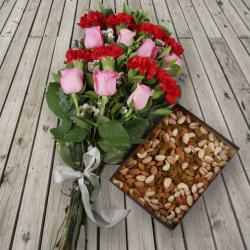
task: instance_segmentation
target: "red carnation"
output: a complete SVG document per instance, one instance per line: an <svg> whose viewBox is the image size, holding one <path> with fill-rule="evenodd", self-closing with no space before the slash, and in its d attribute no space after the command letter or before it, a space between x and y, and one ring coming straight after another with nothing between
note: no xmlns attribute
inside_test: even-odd
<svg viewBox="0 0 250 250"><path fill-rule="evenodd" d="M85 14L85 15L81 17L80 22L77 24L82 28L83 28L95 26L100 26L102 29L105 25L105 17L103 13L98 11L89 11L89 12Z"/></svg>
<svg viewBox="0 0 250 250"><path fill-rule="evenodd" d="M77 61L81 60L88 61L90 60L91 52L90 50L86 49L78 50L74 50L71 48L67 51L66 56L67 62L72 63L73 61Z"/></svg>
<svg viewBox="0 0 250 250"><path fill-rule="evenodd" d="M182 55L184 53L184 49L181 44L177 43L177 42L174 38L170 37L166 37L164 40L165 43L172 48L172 51L178 56Z"/></svg>
<svg viewBox="0 0 250 250"><path fill-rule="evenodd" d="M132 16L129 15L125 13L120 13L116 14L110 14L106 20L106 24L109 26L114 27L119 24L124 24L128 26L128 27L135 28L136 26L135 22Z"/></svg>
<svg viewBox="0 0 250 250"><path fill-rule="evenodd" d="M152 78L157 74L157 66L155 61L148 57L134 56L136 57L134 57L128 61L128 68L131 69L136 69L138 70L140 74L147 74L147 79L151 79Z"/></svg>
<svg viewBox="0 0 250 250"><path fill-rule="evenodd" d="M110 56L111 57L117 58L123 54L124 53L123 49L122 49L118 46L114 45L111 45L107 46L101 46L96 48L92 50L91 55L91 59L94 60L98 60L104 57Z"/></svg>
<svg viewBox="0 0 250 250"><path fill-rule="evenodd" d="M164 30L158 25L153 24L148 22L149 23L144 23L139 26L138 25L137 31L140 32L142 31L150 35L151 35L156 38L159 39L163 40L166 37L168 37Z"/></svg>
<svg viewBox="0 0 250 250"><path fill-rule="evenodd" d="M181 91L180 87L173 78L169 75L163 70L159 69L158 72L157 77L159 81L161 84L161 90L165 92L167 94L166 97L167 102L171 104L175 104L177 100L181 95Z"/></svg>

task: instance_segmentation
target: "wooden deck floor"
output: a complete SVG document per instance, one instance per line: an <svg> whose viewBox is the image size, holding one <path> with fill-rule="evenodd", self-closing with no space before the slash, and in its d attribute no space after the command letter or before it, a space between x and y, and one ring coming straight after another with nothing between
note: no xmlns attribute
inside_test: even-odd
<svg viewBox="0 0 250 250"><path fill-rule="evenodd" d="M115 207L125 206L133 210L125 222L107 231L98 230L92 223L89 228L89 250L150 250L159 249L198 250L227 249L238 250L250 248L250 129L250 0L129 0L129 4L135 8L143 8L149 11L153 22L166 23L185 48L185 74L178 80L182 82L183 92L181 103L233 141L241 148L239 153L191 211L182 224L173 232L168 231L109 183L108 178L115 170L115 166L107 166L103 176L103 190L101 200L106 206ZM53 166L60 164L60 159L55 149L55 146L48 129L57 125L57 118L49 111L44 98L45 86L51 77L51 73L62 67L66 51L75 37L81 37L81 30L75 26L84 8L97 8L97 2L86 0L0 0L0 180L0 249L31 250L41 249L48 250L53 248L58 229L62 221L65 207L68 202L67 191L69 186L57 186L51 180ZM123 0L103 1L120 12ZM78 249L83 249L81 241Z"/></svg>

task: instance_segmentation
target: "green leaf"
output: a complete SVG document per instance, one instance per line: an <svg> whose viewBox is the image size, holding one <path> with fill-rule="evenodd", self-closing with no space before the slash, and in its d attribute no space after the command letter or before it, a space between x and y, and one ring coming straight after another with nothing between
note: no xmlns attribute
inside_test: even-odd
<svg viewBox="0 0 250 250"><path fill-rule="evenodd" d="M120 123L116 121L110 121L100 126L98 126L99 133L102 139L115 146L129 146L129 136L127 132L121 124L122 123Z"/></svg>
<svg viewBox="0 0 250 250"><path fill-rule="evenodd" d="M171 52L171 47L169 47L162 49L162 50L157 57L156 60L159 60L163 58L168 54L169 54L170 50Z"/></svg>
<svg viewBox="0 0 250 250"><path fill-rule="evenodd" d="M125 126L124 126L127 131L129 135L131 140L133 141L134 140L142 137L147 129L149 128L149 124L148 119L144 119L139 117L135 117L126 123Z"/></svg>
<svg viewBox="0 0 250 250"><path fill-rule="evenodd" d="M112 108L111 110L111 114L113 118L114 118L117 112L121 110L122 107L123 109L124 104L120 103L116 103Z"/></svg>
<svg viewBox="0 0 250 250"><path fill-rule="evenodd" d="M77 126L83 128L87 130L89 130L90 126L90 124L83 119L79 117L75 116L72 116L71 119Z"/></svg>
<svg viewBox="0 0 250 250"><path fill-rule="evenodd" d="M97 125L98 127L103 125L110 121L110 119L109 118L102 115L99 115L97 119Z"/></svg>
<svg viewBox="0 0 250 250"><path fill-rule="evenodd" d="M60 155L63 160L66 164L70 165L74 164L72 162L70 151L69 146L65 145L61 145L60 143L59 147Z"/></svg>
<svg viewBox="0 0 250 250"><path fill-rule="evenodd" d="M166 108L160 108L154 111L155 116L156 115L163 116L167 116L171 114L172 112L170 109Z"/></svg>
<svg viewBox="0 0 250 250"><path fill-rule="evenodd" d="M105 6L100 2L98 2L99 8L102 13L105 14L106 10Z"/></svg>
<svg viewBox="0 0 250 250"><path fill-rule="evenodd" d="M94 88L94 84L93 75L90 73L85 73L86 78L87 82L88 85L93 89Z"/></svg>
<svg viewBox="0 0 250 250"><path fill-rule="evenodd" d="M155 100L161 97L164 93L163 91L155 89L154 91L153 98Z"/></svg>
<svg viewBox="0 0 250 250"><path fill-rule="evenodd" d="M101 140L97 142L98 144L104 152L117 151L122 151L126 152L128 148L124 146L114 146L114 145L107 142L108 141Z"/></svg>
<svg viewBox="0 0 250 250"><path fill-rule="evenodd" d="M169 37L171 34L171 33L167 27L163 25L159 25L166 33Z"/></svg>
<svg viewBox="0 0 250 250"><path fill-rule="evenodd" d="M64 141L64 134L60 127L56 127L58 128L54 128L50 129L51 134L52 134L54 139L62 141Z"/></svg>
<svg viewBox="0 0 250 250"><path fill-rule="evenodd" d="M64 141L64 136L70 129L72 125L72 121L69 119L62 119L61 124L61 125L56 128L51 129L50 131L54 138L54 139L62 141Z"/></svg>
<svg viewBox="0 0 250 250"><path fill-rule="evenodd" d="M61 73L53 73L53 78L54 82L60 82L60 77L61 79L60 74Z"/></svg>
<svg viewBox="0 0 250 250"><path fill-rule="evenodd" d="M59 83L54 82L49 84L47 90L46 95L46 99L49 107L52 112L57 116L61 118L65 118L69 117L72 113L72 104L70 101L70 97L69 95L65 95L62 91Z"/></svg>
<svg viewBox="0 0 250 250"><path fill-rule="evenodd" d="M96 91L88 91L84 93L84 96L92 99L98 99L99 96L94 92Z"/></svg>
<svg viewBox="0 0 250 250"><path fill-rule="evenodd" d="M146 140L145 140L141 138L136 138L131 140L131 144L142 144L146 143Z"/></svg>
<svg viewBox="0 0 250 250"><path fill-rule="evenodd" d="M79 127L75 128L71 130L66 134L64 138L65 138L66 141L71 142L79 142L83 141L86 137L88 133L88 130L83 128L77 128Z"/></svg>
<svg viewBox="0 0 250 250"><path fill-rule="evenodd" d="M116 43L117 47L118 46L125 51L129 50L128 49L128 48L125 44L121 43Z"/></svg>
<svg viewBox="0 0 250 250"><path fill-rule="evenodd" d="M102 63L103 70L109 70L113 71L114 69L115 59L112 57L105 57L105 58L101 60L101 65Z"/></svg>
<svg viewBox="0 0 250 250"><path fill-rule="evenodd" d="M124 2L123 7L123 12L129 15L133 14L132 13L132 12L128 5Z"/></svg>
<svg viewBox="0 0 250 250"><path fill-rule="evenodd" d="M114 152L109 152L105 154L104 158L104 162L110 164L117 164L121 162L122 161L125 154L123 151L116 151Z"/></svg>

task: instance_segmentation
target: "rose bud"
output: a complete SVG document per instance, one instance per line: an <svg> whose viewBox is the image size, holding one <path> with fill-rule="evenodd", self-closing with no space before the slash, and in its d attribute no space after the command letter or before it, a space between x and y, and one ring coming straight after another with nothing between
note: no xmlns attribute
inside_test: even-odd
<svg viewBox="0 0 250 250"><path fill-rule="evenodd" d="M130 46L132 44L133 40L133 38L136 34L136 32L132 32L131 30L127 29L123 28L125 29L120 29L119 34L117 41L118 43L122 43L126 45L126 46Z"/></svg>
<svg viewBox="0 0 250 250"><path fill-rule="evenodd" d="M129 97L127 102L128 106L129 104L133 99L133 102L135 110L140 110L144 108L147 104L149 97L153 95L154 91L149 87L145 85L141 84L137 84L137 86L135 90Z"/></svg>
<svg viewBox="0 0 250 250"><path fill-rule="evenodd" d="M78 68L66 68L60 71L61 75L60 83L62 89L65 94L70 94L77 93L81 91L83 87L83 75L84 75L83 71Z"/></svg>
<svg viewBox="0 0 250 250"><path fill-rule="evenodd" d="M117 90L116 88L117 80L120 77L118 72L113 71L109 70L105 70L101 71L94 71L93 73L94 85L94 89L97 94L101 96L111 96L115 94Z"/></svg>
<svg viewBox="0 0 250 250"><path fill-rule="evenodd" d="M103 40L100 28L100 26L95 26L93 27L86 28L84 29L85 33L84 38L84 42L85 48L89 49L104 45L103 44Z"/></svg>
<svg viewBox="0 0 250 250"><path fill-rule="evenodd" d="M160 49L156 47L155 42L148 38L147 38L145 39L144 39L142 44L138 49L137 51L139 56L146 57L151 57L153 59L156 57L159 50Z"/></svg>
<svg viewBox="0 0 250 250"><path fill-rule="evenodd" d="M182 64L182 60L177 55L173 53L173 54L168 55L165 57L165 61L168 63L171 61L175 61L175 64L179 65L181 68Z"/></svg>

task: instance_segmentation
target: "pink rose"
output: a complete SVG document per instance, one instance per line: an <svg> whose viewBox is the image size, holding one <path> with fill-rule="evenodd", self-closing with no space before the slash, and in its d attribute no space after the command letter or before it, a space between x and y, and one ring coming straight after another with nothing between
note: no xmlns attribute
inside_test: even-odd
<svg viewBox="0 0 250 250"><path fill-rule="evenodd" d="M92 27L86 28L83 30L85 31L84 40L84 44L87 49L96 48L94 47L102 46L103 44L103 40L100 28L100 26L96 26Z"/></svg>
<svg viewBox="0 0 250 250"><path fill-rule="evenodd" d="M145 85L141 84L137 84L137 88L135 90L129 97L127 102L128 106L129 104L133 99L134 104L134 108L137 110L140 110L144 108L147 104L149 97L153 95L154 91L149 87Z"/></svg>
<svg viewBox="0 0 250 250"><path fill-rule="evenodd" d="M118 72L113 71L109 70L105 70L101 71L94 71L93 73L94 85L94 89L97 94L103 96L111 96L115 94L116 92L116 87L117 79L120 77Z"/></svg>
<svg viewBox="0 0 250 250"><path fill-rule="evenodd" d="M122 29L119 31L119 35L117 41L118 43L122 43L126 45L126 46L130 46L132 44L133 40L133 38L136 34L136 32L133 32L128 29L124 29L126 28Z"/></svg>
<svg viewBox="0 0 250 250"><path fill-rule="evenodd" d="M165 59L167 63L171 61L175 60L175 64L179 65L181 68L182 64L182 60L177 55L173 53L174 54L167 55L165 58Z"/></svg>
<svg viewBox="0 0 250 250"><path fill-rule="evenodd" d="M156 57L159 50L159 49L151 39L147 38L143 40L143 44L139 47L137 51L139 56L146 57L151 57L153 59Z"/></svg>
<svg viewBox="0 0 250 250"><path fill-rule="evenodd" d="M81 91L83 87L83 75L84 75L83 71L78 68L66 68L62 70L61 71L61 77L60 81L61 87L64 93L67 94L77 93Z"/></svg>

